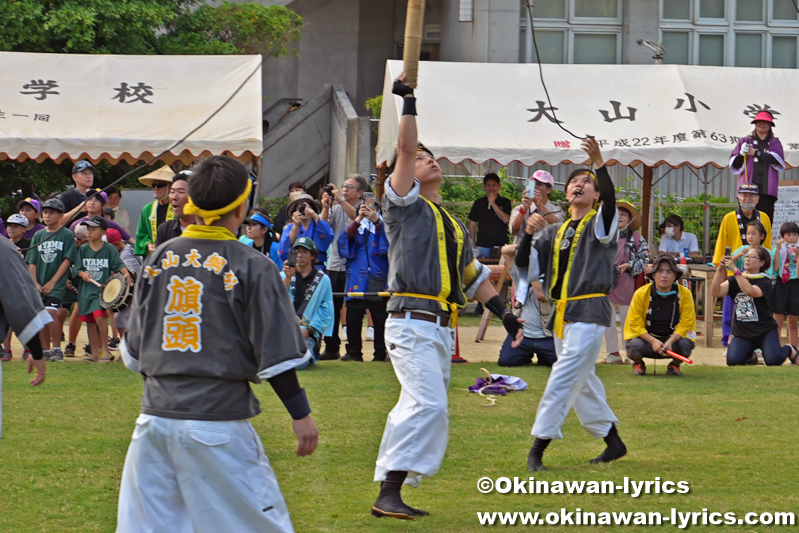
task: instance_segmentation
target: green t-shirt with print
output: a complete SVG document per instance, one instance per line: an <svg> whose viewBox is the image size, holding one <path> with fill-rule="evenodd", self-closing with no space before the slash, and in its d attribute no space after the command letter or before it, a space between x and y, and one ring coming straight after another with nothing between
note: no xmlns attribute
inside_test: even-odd
<svg viewBox="0 0 799 533"><path fill-rule="evenodd" d="M69 229L62 227L51 233L45 228L38 231L34 236L31 243L31 248L28 252L25 259L28 264L36 265L36 278L38 283L43 286L53 278L64 260L67 259L74 264L77 256L74 235ZM49 295L61 299L66 295L66 281L69 274L69 269L57 282Z"/></svg>
<svg viewBox="0 0 799 533"><path fill-rule="evenodd" d="M113 245L103 242L103 246L97 251L92 249L89 242L79 247L76 262L78 272L87 272L91 275L93 280L101 285L105 283L113 272L121 272L125 265L116 249ZM81 282L78 294L78 303L80 315L87 315L102 308L99 297L102 289L93 283Z"/></svg>

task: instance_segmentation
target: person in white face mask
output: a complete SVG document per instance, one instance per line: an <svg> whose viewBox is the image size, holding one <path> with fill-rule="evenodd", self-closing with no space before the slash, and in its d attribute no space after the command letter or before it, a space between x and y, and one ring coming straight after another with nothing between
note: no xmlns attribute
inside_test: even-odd
<svg viewBox="0 0 799 533"><path fill-rule="evenodd" d="M613 314L610 324L604 334L605 348L608 354L602 364L625 364L619 350L619 335L616 324L618 318L620 323L623 330L632 297L636 289L646 283L645 279L640 280L639 286L636 279L643 274L649 262L649 252L647 242L637 231L641 224L641 215L635 207L626 202L617 202L619 225L617 248L614 264L616 276L616 286L608 296L611 303Z"/></svg>
<svg viewBox="0 0 799 533"><path fill-rule="evenodd" d="M702 256L699 250L698 244L698 240L695 234L684 231L684 221L679 215L673 214L665 218L665 231L660 242L659 249L659 253L666 253L677 259L687 248L688 252L687 259L696 263L702 262Z"/></svg>

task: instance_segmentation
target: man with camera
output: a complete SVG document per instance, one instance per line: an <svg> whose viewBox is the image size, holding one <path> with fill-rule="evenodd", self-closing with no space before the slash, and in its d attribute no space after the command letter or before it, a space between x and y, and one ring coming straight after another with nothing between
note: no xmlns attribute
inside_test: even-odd
<svg viewBox="0 0 799 533"><path fill-rule="evenodd" d="M518 244L526 232L526 222L532 213L540 213L548 223L563 222L565 218L564 212L548 200L554 186L554 180L551 174L544 170L537 170L529 179L523 195L522 203L513 209L510 216L509 229L514 238L514 244Z"/></svg>
<svg viewBox="0 0 799 533"><path fill-rule="evenodd" d="M286 225L279 241L280 249L279 253L281 260L285 261L289 258L290 249L299 237L308 237L315 243L317 254L313 264L317 269L324 270L327 259L327 249L333 241L334 233L328 222L320 218L319 214L323 207L308 194L301 194L287 206L287 213L293 222Z"/></svg>
<svg viewBox="0 0 799 533"><path fill-rule="evenodd" d="M366 179L356 173L347 178L340 192L332 183L327 185L323 191L321 219L328 222L334 233L334 238L333 242L337 242L340 235L357 215L357 209L364 194L369 188ZM340 316L344 301L344 296L333 297L334 313L334 321L332 334L325 337L325 351L320 355L320 360L338 360L341 343L339 332ZM341 257L338 251L338 246L333 245L329 251L326 272L331 282L333 292L344 292L346 283L346 259Z"/></svg>
<svg viewBox="0 0 799 533"><path fill-rule="evenodd" d="M299 320L302 334L308 348L315 356L307 363L296 368L301 370L310 364L314 364L319 355L319 349L322 336L328 336L332 333L333 319L333 299L330 279L322 270L314 268L314 262L318 255L316 246L313 240L308 237L298 237L294 243L290 254L283 266L282 277L287 288L297 316Z"/></svg>

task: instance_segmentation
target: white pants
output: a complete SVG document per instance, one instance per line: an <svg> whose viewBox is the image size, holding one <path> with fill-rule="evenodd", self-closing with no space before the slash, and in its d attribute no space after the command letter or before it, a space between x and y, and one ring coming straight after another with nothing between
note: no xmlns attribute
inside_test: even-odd
<svg viewBox="0 0 799 533"><path fill-rule="evenodd" d="M420 484L422 476L432 476L438 471L445 454L448 441L448 422L447 391L450 379L451 355L451 338L450 329L430 322L409 318L387 318L385 325L385 343L396 375L402 388L398 402L388 416L376 463L374 481L383 481L389 471L407 471L406 484L415 487Z"/></svg>
<svg viewBox="0 0 799 533"><path fill-rule="evenodd" d="M142 414L138 418L126 459L120 487L117 532L167 532L174 533L235 531L240 532L292 532L293 528L286 505L258 436L248 420L221 421L178 420Z"/></svg>
<svg viewBox="0 0 799 533"><path fill-rule="evenodd" d="M579 323L570 323L565 326L563 340L554 337L557 359L552 368L546 387L539 404L531 434L535 437L545 439L563 439L561 427L569 411L573 406L583 427L596 439L605 437L614 423L619 422L607 403L603 385L595 373L595 366L606 327L597 324Z"/></svg>
<svg viewBox="0 0 799 533"><path fill-rule="evenodd" d="M616 324L617 318L620 318L622 337L623 337L624 326L630 305L622 305L612 302L611 303L611 308L612 312L611 321L611 326L607 328L604 334L605 346L606 351L610 354L620 351L619 342L618 338L619 334Z"/></svg>

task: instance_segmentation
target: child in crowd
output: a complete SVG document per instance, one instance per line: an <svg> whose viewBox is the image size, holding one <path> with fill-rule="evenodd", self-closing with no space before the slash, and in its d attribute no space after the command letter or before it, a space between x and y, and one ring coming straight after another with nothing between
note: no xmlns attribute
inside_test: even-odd
<svg viewBox="0 0 799 533"><path fill-rule="evenodd" d="M61 304L71 304L72 308L69 322L68 335L68 342L64 351L65 357L75 357L75 352L76 348L75 344L81 327L80 314L77 302L77 295L81 284L81 280L78 274L78 265L73 265L67 285L70 290L67 294L66 300ZM79 225L74 229L76 250L86 244L86 231L87 227L83 225ZM91 352L88 343L85 351L88 356Z"/></svg>
<svg viewBox="0 0 799 533"><path fill-rule="evenodd" d="M71 231L61 226L61 219L65 208L60 200L53 198L45 202L42 213L46 227L36 233L31 243L31 248L25 257L30 271L42 296L45 308L53 319L51 323L40 331L40 338L46 361L63 361L64 355L61 350L62 331L58 316L62 306L62 300L66 294L66 282L70 266L76 261L76 253L74 237Z"/></svg>
<svg viewBox="0 0 799 533"><path fill-rule="evenodd" d="M107 194L100 189L88 189L86 193L87 197L86 206L87 216L79 219L71 224L70 229L74 232L76 228L82 221L94 215L103 216L103 211L107 201ZM123 240L128 241L132 241L131 236L120 226L112 220L107 219L108 228L113 228L120 232Z"/></svg>
<svg viewBox="0 0 799 533"><path fill-rule="evenodd" d="M27 249L30 245L30 240L24 238L24 234L27 230L29 223L28 217L20 214L16 213L9 216L6 222L6 230L8 237L17 247L24 259ZM12 332L10 328L4 340L2 353L0 356L0 361L8 361L12 360L11 339ZM26 346L23 358L30 352Z"/></svg>
<svg viewBox="0 0 799 533"><path fill-rule="evenodd" d="M29 221L27 217L21 214L16 213L9 216L6 222L6 229L8 237L17 247L17 248L25 258L27 248L29 248L31 240L24 237L25 234L29 225Z"/></svg>
<svg viewBox="0 0 799 533"><path fill-rule="evenodd" d="M797 258L799 254L799 247L797 243L799 239L799 225L794 222L785 222L780 229L780 235L773 258L773 270L776 276L776 284L772 301L772 308L778 327L778 331L781 335L783 325L787 314L789 344L795 346L799 345L799 277L797 273Z"/></svg>
<svg viewBox="0 0 799 533"><path fill-rule="evenodd" d="M32 239L37 232L45 227L39 221L39 216L41 212L40 203L39 201L29 197L18 202L17 207L19 213L27 218L29 222L29 224L23 238Z"/></svg>
<svg viewBox="0 0 799 533"><path fill-rule="evenodd" d="M123 241L119 232L113 228L109 228L106 234L106 239L108 243L115 247L129 272L138 277L142 264L140 260L135 254L134 244ZM111 340L120 341L124 336L127 327L130 314L130 306L113 314L114 318L115 328L118 333L119 337ZM109 348L113 350L116 348L109 343Z"/></svg>
<svg viewBox="0 0 799 533"><path fill-rule="evenodd" d="M747 243L732 252L732 258L736 266L739 270L744 271L744 255L750 247L757 248L762 247L767 235L766 230L762 223L756 220L747 223L746 233ZM768 268L765 272L767 276L772 277L773 273L771 266L773 262L773 252L767 249L772 260Z"/></svg>
<svg viewBox="0 0 799 533"><path fill-rule="evenodd" d="M78 271L82 281L78 295L78 305L81 313L80 320L87 323L91 354L87 359L91 361L110 362L110 357L99 358L98 350L102 349L102 354L108 354L108 326L105 310L101 307L99 297L102 286L114 272L122 272L130 286L132 281L128 270L115 247L102 240L108 229L108 221L100 215L93 215L79 224L87 226L87 244L79 248L77 256Z"/></svg>

